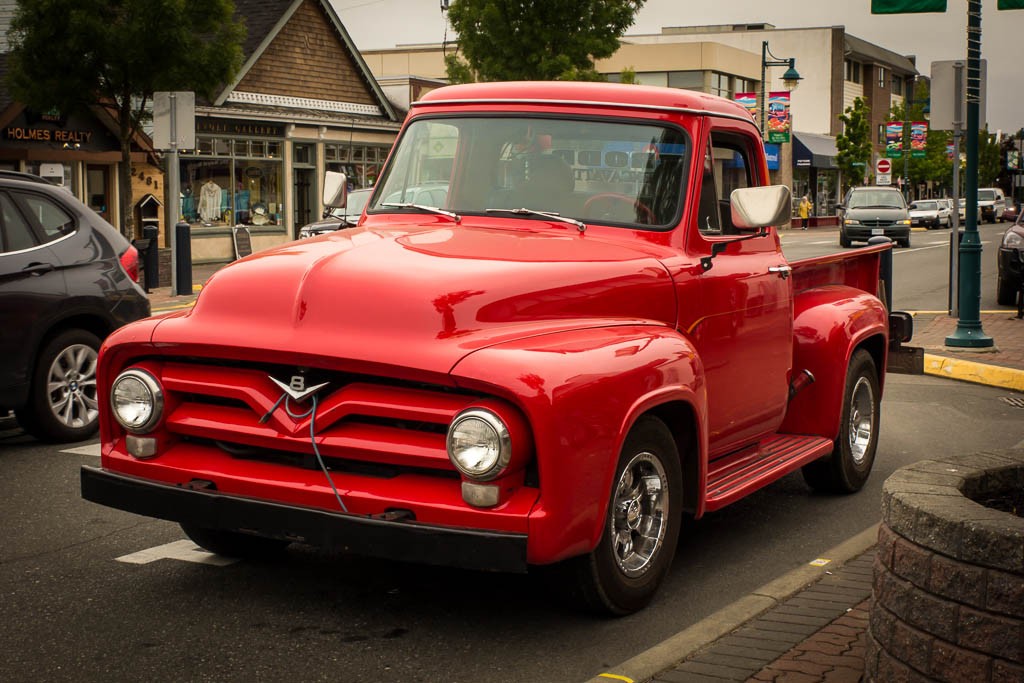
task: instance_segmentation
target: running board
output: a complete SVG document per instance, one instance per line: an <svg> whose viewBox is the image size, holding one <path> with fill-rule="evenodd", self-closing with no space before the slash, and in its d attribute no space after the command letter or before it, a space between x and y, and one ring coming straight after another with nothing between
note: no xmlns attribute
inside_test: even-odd
<svg viewBox="0 0 1024 683"><path fill-rule="evenodd" d="M831 453L833 442L823 437L785 434L778 434L763 440L757 445L720 458L709 464L705 497L705 510L710 511L719 509L759 489L810 462Z"/></svg>

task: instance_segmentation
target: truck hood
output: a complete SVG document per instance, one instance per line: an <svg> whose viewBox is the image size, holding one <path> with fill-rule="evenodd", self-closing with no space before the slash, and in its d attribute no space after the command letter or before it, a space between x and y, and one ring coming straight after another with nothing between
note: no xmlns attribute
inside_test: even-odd
<svg viewBox="0 0 1024 683"><path fill-rule="evenodd" d="M165 347L181 346L178 352L313 365L328 357L366 372L368 363L407 371L447 372L466 354L492 344L555 331L610 324L675 324L676 304L670 277L656 255L657 248L624 231L622 240L602 238L568 228L498 229L460 224L347 229L260 252L219 270L206 284L190 314L165 320L154 330L152 341Z"/></svg>

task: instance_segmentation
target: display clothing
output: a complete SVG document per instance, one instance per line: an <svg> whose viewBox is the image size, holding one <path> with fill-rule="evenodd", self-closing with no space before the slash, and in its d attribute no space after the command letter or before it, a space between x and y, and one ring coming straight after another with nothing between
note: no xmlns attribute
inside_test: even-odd
<svg viewBox="0 0 1024 683"><path fill-rule="evenodd" d="M221 212L222 188L210 179L201 187L199 200L198 211L200 218L205 222L211 223L221 220Z"/></svg>

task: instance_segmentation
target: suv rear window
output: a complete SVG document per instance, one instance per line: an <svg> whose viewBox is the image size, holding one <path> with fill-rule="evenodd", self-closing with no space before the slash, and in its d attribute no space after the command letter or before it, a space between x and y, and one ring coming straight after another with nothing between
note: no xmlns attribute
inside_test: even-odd
<svg viewBox="0 0 1024 683"><path fill-rule="evenodd" d="M47 243L69 233L74 227L75 222L73 217L53 201L40 195L25 193L15 193L29 213L38 223L42 229Z"/></svg>
<svg viewBox="0 0 1024 683"><path fill-rule="evenodd" d="M0 252L13 252L31 248L37 245L37 240L30 226L10 197L6 194L0 194L0 218L3 222L0 226Z"/></svg>

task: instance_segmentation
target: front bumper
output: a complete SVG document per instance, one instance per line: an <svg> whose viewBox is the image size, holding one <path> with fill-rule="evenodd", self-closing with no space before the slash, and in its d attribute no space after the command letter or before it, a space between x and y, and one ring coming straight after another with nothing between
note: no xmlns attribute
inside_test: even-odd
<svg viewBox="0 0 1024 683"><path fill-rule="evenodd" d="M214 529L239 532L306 543L328 548L340 548L353 553L387 559L483 570L524 573L527 569L527 536L523 534L435 526L406 519L388 519L330 512L227 495L208 488L195 489L156 483L116 474L100 468L85 466L81 468L81 490L83 499L137 514Z"/></svg>
<svg viewBox="0 0 1024 683"><path fill-rule="evenodd" d="M846 225L841 228L849 240L866 241L872 237L881 235L894 239L908 239L911 233L911 226L907 225L897 226L880 226L882 227L870 226Z"/></svg>

